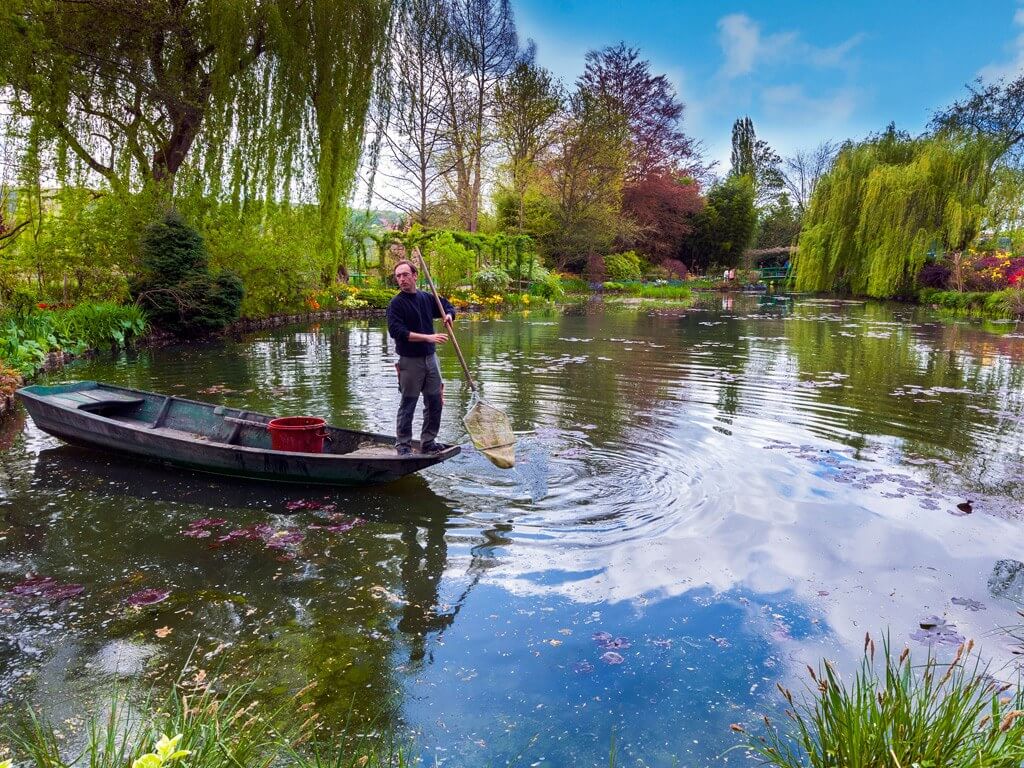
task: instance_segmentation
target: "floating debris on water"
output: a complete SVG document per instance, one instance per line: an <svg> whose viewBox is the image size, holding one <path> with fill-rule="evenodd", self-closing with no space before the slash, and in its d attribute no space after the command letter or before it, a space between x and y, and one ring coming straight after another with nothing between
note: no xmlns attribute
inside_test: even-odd
<svg viewBox="0 0 1024 768"><path fill-rule="evenodd" d="M988 608L982 603L972 598L954 597L951 599L951 603L965 608L968 610L975 612L985 610Z"/></svg>
<svg viewBox="0 0 1024 768"><path fill-rule="evenodd" d="M154 588L149 588L134 593L127 598L128 605L139 607L153 605L161 602L167 599L171 594L169 590L162 590Z"/></svg>

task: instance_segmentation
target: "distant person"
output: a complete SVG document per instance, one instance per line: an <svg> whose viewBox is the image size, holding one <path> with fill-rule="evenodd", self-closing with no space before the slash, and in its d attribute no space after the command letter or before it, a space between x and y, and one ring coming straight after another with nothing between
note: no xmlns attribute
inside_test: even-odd
<svg viewBox="0 0 1024 768"><path fill-rule="evenodd" d="M442 407L442 381L435 346L449 341L446 333L434 333L433 319L442 317L432 294L417 290L417 267L410 260L401 260L395 265L393 275L401 291L391 301L387 310L388 333L395 341L399 359L396 365L401 396L397 417L396 450L399 455L409 455L412 451L412 423L417 404L422 393L424 404L424 415L420 440L422 453L438 453L449 447L435 440L439 430ZM445 323L451 322L456 313L454 307L442 297Z"/></svg>

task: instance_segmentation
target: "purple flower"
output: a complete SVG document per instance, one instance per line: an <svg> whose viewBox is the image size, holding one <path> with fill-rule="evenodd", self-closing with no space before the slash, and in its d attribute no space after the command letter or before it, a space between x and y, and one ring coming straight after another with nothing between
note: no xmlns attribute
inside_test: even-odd
<svg viewBox="0 0 1024 768"><path fill-rule="evenodd" d="M287 502L286 507L287 511L310 510L317 510L322 508L325 506L324 502L300 499Z"/></svg>
<svg viewBox="0 0 1024 768"><path fill-rule="evenodd" d="M84 586L80 584L73 583L69 584L56 584L44 590L43 596L49 599L59 601L82 594L85 590Z"/></svg>

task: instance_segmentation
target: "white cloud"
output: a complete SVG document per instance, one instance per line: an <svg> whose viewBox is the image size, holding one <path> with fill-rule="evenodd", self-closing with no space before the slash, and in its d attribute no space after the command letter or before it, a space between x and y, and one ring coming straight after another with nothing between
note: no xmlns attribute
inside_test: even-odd
<svg viewBox="0 0 1024 768"><path fill-rule="evenodd" d="M800 39L799 33L793 31L763 35L760 24L745 14L738 13L725 16L718 20L719 41L724 57L724 61L718 75L728 80L753 72L757 66L779 62L806 64L820 68L846 66L849 53L863 40L863 34L857 34L834 46L824 48L812 45Z"/></svg>
<svg viewBox="0 0 1024 768"><path fill-rule="evenodd" d="M783 117L789 115L801 115L802 122L836 124L844 123L854 116L858 103L858 90L852 87L844 88L826 96L816 97L808 95L802 85L789 84L764 88L760 93L767 117Z"/></svg>
<svg viewBox="0 0 1024 768"><path fill-rule="evenodd" d="M1009 46L1011 54L1010 60L1005 62L989 64L978 71L978 76L989 82L1001 79L1011 79L1024 72L1024 33L1020 33ZM1019 28L1024 27L1024 7L1018 7L1013 18L1013 24Z"/></svg>

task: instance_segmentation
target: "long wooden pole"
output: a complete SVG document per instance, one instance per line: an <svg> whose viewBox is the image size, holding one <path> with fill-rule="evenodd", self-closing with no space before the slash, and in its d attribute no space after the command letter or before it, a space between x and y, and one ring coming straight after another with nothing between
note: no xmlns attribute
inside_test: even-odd
<svg viewBox="0 0 1024 768"><path fill-rule="evenodd" d="M424 258L418 247L414 247L413 249L424 272L425 277L433 295L437 306L447 328L456 353L471 389L475 394L477 391L477 386L470 372L460 347L455 336L452 323L447 319L447 315L436 288L433 282Z"/></svg>

